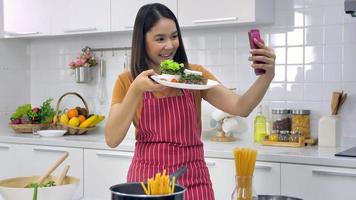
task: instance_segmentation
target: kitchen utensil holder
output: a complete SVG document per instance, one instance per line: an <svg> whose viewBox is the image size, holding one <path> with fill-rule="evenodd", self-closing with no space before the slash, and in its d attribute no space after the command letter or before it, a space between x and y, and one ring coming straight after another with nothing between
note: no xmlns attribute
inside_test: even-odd
<svg viewBox="0 0 356 200"><path fill-rule="evenodd" d="M339 117L336 115L331 115L329 116L324 116L319 119L318 126L318 134L319 146L333 147L337 147L340 146L341 140L341 130Z"/></svg>
<svg viewBox="0 0 356 200"><path fill-rule="evenodd" d="M75 135L75 134L79 135L84 134L91 130L95 129L97 127L83 128L75 127L68 125L61 124L59 123L57 124L58 120L59 111L59 107L62 100L65 96L72 95L76 96L81 99L88 113L90 113L89 110L87 103L81 95L75 92L68 92L64 94L58 99L55 110L55 115L53 119L53 125L55 125L59 125L63 127L61 128L67 130L69 134Z"/></svg>

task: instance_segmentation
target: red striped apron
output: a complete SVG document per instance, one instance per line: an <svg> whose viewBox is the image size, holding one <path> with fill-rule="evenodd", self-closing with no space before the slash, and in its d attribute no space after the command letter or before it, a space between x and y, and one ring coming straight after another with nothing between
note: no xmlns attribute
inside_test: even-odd
<svg viewBox="0 0 356 200"><path fill-rule="evenodd" d="M201 135L201 128L199 123L193 95L190 90L183 90L182 95L169 97L155 98L151 92L145 92L144 95L141 116L137 130L135 149L134 156L128 172L127 178L128 182L137 182L144 181L154 176L156 172L162 172L165 168L168 173L172 173L183 165L187 165L187 172L179 178L178 183L186 187L185 199L190 200L213 200L214 196L209 174L204 158L203 144L200 139Z"/></svg>

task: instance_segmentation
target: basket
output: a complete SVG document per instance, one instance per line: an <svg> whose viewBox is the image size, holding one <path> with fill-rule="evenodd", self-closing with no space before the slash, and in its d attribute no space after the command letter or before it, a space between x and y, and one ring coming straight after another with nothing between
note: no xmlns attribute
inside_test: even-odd
<svg viewBox="0 0 356 200"><path fill-rule="evenodd" d="M55 115L53 119L53 125L61 126L63 128L61 129L67 130L68 133L72 135L79 135L84 134L91 130L95 129L97 127L84 128L74 127L69 125L65 125L60 123L58 123L58 120L59 108L61 101L65 96L72 95L79 97L82 101L84 105L88 112L89 114L89 109L87 104L83 97L77 93L75 92L68 92L64 94L58 99L55 110Z"/></svg>
<svg viewBox="0 0 356 200"><path fill-rule="evenodd" d="M35 130L39 130L44 128L50 125L48 124L9 124L7 125L17 133L32 133L34 129Z"/></svg>

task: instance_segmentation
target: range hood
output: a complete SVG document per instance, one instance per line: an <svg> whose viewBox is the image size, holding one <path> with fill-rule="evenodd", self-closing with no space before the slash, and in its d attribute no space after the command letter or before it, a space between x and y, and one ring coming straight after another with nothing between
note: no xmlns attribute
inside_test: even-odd
<svg viewBox="0 0 356 200"><path fill-rule="evenodd" d="M351 14L352 17L356 17L356 0L345 0L344 5L345 13L350 14Z"/></svg>

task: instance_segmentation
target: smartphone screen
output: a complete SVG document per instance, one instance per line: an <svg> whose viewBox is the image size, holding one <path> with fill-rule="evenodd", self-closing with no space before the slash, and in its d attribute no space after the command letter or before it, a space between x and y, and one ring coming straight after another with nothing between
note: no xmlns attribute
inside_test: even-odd
<svg viewBox="0 0 356 200"><path fill-rule="evenodd" d="M251 29L248 33L249 41L251 50L252 49L258 49L259 47L255 44L254 39L258 40L256 41L261 41L261 38L260 33L258 29ZM260 75L265 73L265 70L263 69L256 69L254 70L256 75ZM260 64L264 62L255 62L256 64Z"/></svg>

